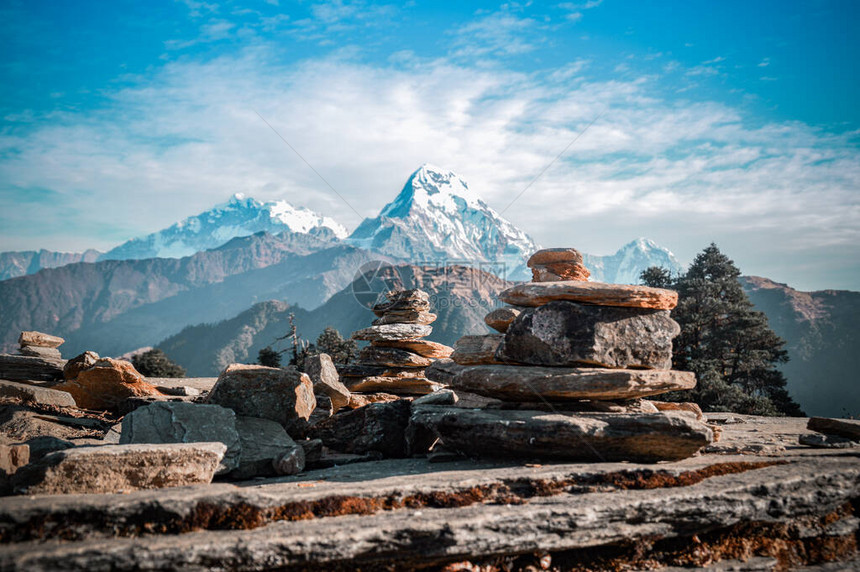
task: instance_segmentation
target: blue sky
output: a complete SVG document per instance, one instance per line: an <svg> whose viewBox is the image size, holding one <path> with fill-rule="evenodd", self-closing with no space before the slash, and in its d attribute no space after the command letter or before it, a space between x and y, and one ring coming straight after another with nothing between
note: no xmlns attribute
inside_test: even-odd
<svg viewBox="0 0 860 572"><path fill-rule="evenodd" d="M60 2L2 0L0 10L0 250L107 248L208 208L239 191L261 199L283 198L334 217L351 229L391 200L411 171L425 161L453 169L500 211L584 128L598 118L579 140L504 214L544 245L569 245L600 255L634 238L644 235L671 249L685 262L713 240L747 273L764 275L799 288L860 288L860 40L856 33L860 3L831 1L729 2L624 2L617 0L533 3L353 2ZM361 212L348 208L261 122L260 113Z"/></svg>

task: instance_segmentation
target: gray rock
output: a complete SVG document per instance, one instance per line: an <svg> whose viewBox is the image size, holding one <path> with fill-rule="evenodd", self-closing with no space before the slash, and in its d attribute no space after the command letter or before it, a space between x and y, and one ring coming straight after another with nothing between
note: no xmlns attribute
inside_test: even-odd
<svg viewBox="0 0 860 572"><path fill-rule="evenodd" d="M304 449L299 446L282 453L272 461L272 467L277 475L291 475L299 473L304 470L306 463L306 459Z"/></svg>
<svg viewBox="0 0 860 572"><path fill-rule="evenodd" d="M860 441L860 420L854 419L838 419L817 417L809 418L807 428L811 430L826 434L835 435L851 439L856 441Z"/></svg>
<svg viewBox="0 0 860 572"><path fill-rule="evenodd" d="M583 413L575 414L552 412L496 410L478 410L447 407L425 407L413 411L413 422L432 427L445 446L471 456L498 458L515 458L550 460L628 461L647 462L685 459L713 441L713 433L708 426L685 415L674 413L637 414L597 413Z"/></svg>
<svg viewBox="0 0 860 572"><path fill-rule="evenodd" d="M463 336L456 341L454 347L454 351L451 355L451 359L456 363L460 365L468 365L495 364L504 363L501 359L497 358L497 352L505 337L503 334L489 334L485 335L469 335Z"/></svg>
<svg viewBox="0 0 860 572"><path fill-rule="evenodd" d="M321 459L323 451L323 444L321 439L306 439L297 442L303 448L307 467L315 463Z"/></svg>
<svg viewBox="0 0 860 572"><path fill-rule="evenodd" d="M412 401L413 405L453 405L457 403L459 398L455 392L449 389L442 389L432 393L419 397Z"/></svg>
<svg viewBox="0 0 860 572"><path fill-rule="evenodd" d="M229 477L236 479L247 479L259 476L273 476L279 474L293 474L277 472L275 464L280 458L302 448L292 440L281 425L271 420L241 416L237 416L235 422L241 445L241 450L237 468L230 472Z"/></svg>
<svg viewBox="0 0 860 572"><path fill-rule="evenodd" d="M456 373L448 382L450 388L508 401L534 401L540 398L552 401L634 399L674 391L695 388L696 382L694 373L669 370L645 370L590 368L574 368L504 365L477 365L452 368Z"/></svg>
<svg viewBox="0 0 860 572"><path fill-rule="evenodd" d="M353 339L373 341L385 341L416 340L428 336L432 333L432 327L428 325L416 324L388 324L384 325L374 326L356 331L352 335Z"/></svg>
<svg viewBox="0 0 860 572"><path fill-rule="evenodd" d="M349 411L339 413L312 428L308 437L321 439L326 447L345 453L360 454L376 451L387 457L402 457L406 455L405 431L410 418L410 402L403 400L386 403L374 403Z"/></svg>
<svg viewBox="0 0 860 572"><path fill-rule="evenodd" d="M433 381L445 385L449 385L454 376L466 367L455 363L451 358L438 360L425 370L424 376Z"/></svg>
<svg viewBox="0 0 860 572"><path fill-rule="evenodd" d="M328 354L323 353L306 358L304 366L305 370L312 382L315 395L325 395L329 397L335 412L348 404L350 392L340 380L338 372L331 358Z"/></svg>
<svg viewBox="0 0 860 572"><path fill-rule="evenodd" d="M289 434L299 436L307 430L308 420L316 405L312 382L308 376L292 368L277 369L251 365L231 364L223 371L208 397L207 402L232 409L239 415L270 419L283 425Z"/></svg>
<svg viewBox="0 0 860 572"><path fill-rule="evenodd" d="M308 428L312 427L329 418L335 413L331 399L326 395L317 395L316 398L317 403L316 407L308 420Z"/></svg>
<svg viewBox="0 0 860 572"><path fill-rule="evenodd" d="M857 447L860 443L854 440L836 435L812 434L799 435L799 443L810 447L821 448L852 448Z"/></svg>
<svg viewBox="0 0 860 572"><path fill-rule="evenodd" d="M16 355L0 354L0 379L15 381L59 381L63 379L63 368L66 362L61 359Z"/></svg>
<svg viewBox="0 0 860 572"><path fill-rule="evenodd" d="M100 357L96 352L90 351L86 351L67 361L63 368L63 378L68 381L76 379L79 373L92 367L99 361Z"/></svg>
<svg viewBox="0 0 860 572"><path fill-rule="evenodd" d="M432 364L434 360L429 358L423 357L413 352L403 349L373 346L366 346L359 352L359 361L364 364L368 364L378 366L395 367L402 368L426 367Z"/></svg>
<svg viewBox="0 0 860 572"><path fill-rule="evenodd" d="M241 451L241 441L236 426L236 416L232 410L216 405L207 405L179 402L161 402L150 404L135 410L123 419L119 444L155 444L176 443L223 442L227 449L218 469L218 474L228 473L239 467Z"/></svg>
<svg viewBox="0 0 860 572"><path fill-rule="evenodd" d="M0 380L0 396L20 399L23 403L34 404L51 405L63 407L76 407L75 401L70 393L23 383L18 383L10 381Z"/></svg>
<svg viewBox="0 0 860 572"><path fill-rule="evenodd" d="M63 359L60 351L55 348L32 346L23 346L18 350L20 355L37 357L41 357L59 360Z"/></svg>
<svg viewBox="0 0 860 572"><path fill-rule="evenodd" d="M30 457L30 462L34 462L39 460L48 454L55 451L59 451L71 448L75 446L74 442L50 436L41 436L29 439L23 443L29 447Z"/></svg>
<svg viewBox="0 0 860 572"><path fill-rule="evenodd" d="M373 321L371 325L381 325L399 323L430 324L437 320L437 315L426 311L413 309L388 311L382 316Z"/></svg>
<svg viewBox="0 0 860 572"><path fill-rule="evenodd" d="M571 366L582 365L615 368L638 367L671 369L672 339L680 333L680 327L669 315L669 311L644 309L593 306L565 301L559 301L526 310L512 322L496 355L501 361L550 366Z"/></svg>
<svg viewBox="0 0 860 572"><path fill-rule="evenodd" d="M141 489L172 487L211 482L227 448L223 443L210 443L186 444L142 444L77 447L48 454L38 462L29 464L16 472L12 479L12 485L16 493L35 495L40 494L75 494L116 493Z"/></svg>
<svg viewBox="0 0 860 572"><path fill-rule="evenodd" d="M381 317L387 313L408 310L428 311L430 307L428 293L418 289L411 289L409 290L397 290L386 292L384 296L384 300L374 305L372 310L376 315Z"/></svg>

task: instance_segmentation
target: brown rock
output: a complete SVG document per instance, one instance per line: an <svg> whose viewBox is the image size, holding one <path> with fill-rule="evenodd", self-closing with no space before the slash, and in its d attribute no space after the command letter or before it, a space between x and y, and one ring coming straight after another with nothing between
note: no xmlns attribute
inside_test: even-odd
<svg viewBox="0 0 860 572"><path fill-rule="evenodd" d="M19 337L18 342L20 346L29 346L51 348L57 348L65 342L63 338L36 331L22 331Z"/></svg>
<svg viewBox="0 0 860 572"><path fill-rule="evenodd" d="M633 414L658 413L659 409L646 399L632 399L634 400L610 401L590 400L562 402L537 401L529 402L500 402L492 404L485 408L489 409L518 410L525 410L570 413L574 412L585 413L618 413Z"/></svg>
<svg viewBox="0 0 860 572"><path fill-rule="evenodd" d="M659 411L678 411L693 413L698 421L704 420L704 414L699 405L692 402L670 402L647 400Z"/></svg>
<svg viewBox="0 0 860 572"><path fill-rule="evenodd" d="M425 395L442 388L442 385L431 381L423 377L415 377L411 378L401 377L368 377L362 378L348 379L347 384L351 391L358 392L388 392L396 394L409 395Z"/></svg>
<svg viewBox="0 0 860 572"><path fill-rule="evenodd" d="M94 365L100 358L98 353L91 351L86 351L81 354L67 361L63 369L63 377L68 381L74 380L82 370L88 369Z"/></svg>
<svg viewBox="0 0 860 572"><path fill-rule="evenodd" d="M412 416L413 422L432 427L446 447L473 456L484 457L550 460L625 461L652 462L683 459L693 455L701 448L713 442L713 433L709 427L686 416L675 413L637 414L597 413L566 414L531 411L482 410L426 406L415 409Z"/></svg>
<svg viewBox="0 0 860 572"><path fill-rule="evenodd" d="M630 399L650 396L672 391L693 389L696 384L694 373L669 370L641 370L590 368L572 368L506 365L478 365L462 367L447 383L454 391L461 390L507 401L535 401L537 396L550 401L564 401L588 399L601 400Z"/></svg>
<svg viewBox="0 0 860 572"><path fill-rule="evenodd" d="M382 316L387 313L402 310L419 310L426 311L430 310L429 297L428 293L418 289L413 289L409 290L398 290L386 292L384 301L376 304L372 309L376 316Z"/></svg>
<svg viewBox="0 0 860 572"><path fill-rule="evenodd" d="M431 365L434 360L419 355L410 351L396 348L373 346L363 347L359 354L359 362L382 366L403 368L424 367Z"/></svg>
<svg viewBox="0 0 860 572"><path fill-rule="evenodd" d="M513 305L534 307L543 305L553 301L564 300L602 306L612 306L669 310L677 306L678 296L676 291L632 285L619 285L594 282L563 281L556 282L524 283L502 291L499 296L502 301Z"/></svg>
<svg viewBox="0 0 860 572"><path fill-rule="evenodd" d="M645 368L670 369L672 365L672 340L680 331L680 327L665 310L597 306L565 301L555 301L538 307L525 309L509 327L502 343L495 354L499 361L551 366L594 366L614 368ZM452 359L459 362L456 351Z"/></svg>
<svg viewBox="0 0 860 572"><path fill-rule="evenodd" d="M590 276L590 271L583 265L562 262L543 265L535 264L532 268L533 282L542 282L565 281L569 280L578 281L587 281Z"/></svg>
<svg viewBox="0 0 860 572"><path fill-rule="evenodd" d="M361 454L375 451L387 457L402 457L406 455L406 446L405 431L409 421L411 405L408 401L400 400L388 403L375 403L346 412L341 412L311 429L309 437L322 439L325 446L344 453Z"/></svg>
<svg viewBox="0 0 860 572"><path fill-rule="evenodd" d="M0 444L0 476L13 474L21 467L27 465L30 461L30 450L28 444L18 444L14 445Z"/></svg>
<svg viewBox="0 0 860 572"><path fill-rule="evenodd" d="M378 318L371 323L374 325L380 325L398 323L412 323L429 325L437 319L437 315L423 310L406 309L402 310L387 311L383 316Z"/></svg>
<svg viewBox="0 0 860 572"><path fill-rule="evenodd" d="M338 370L342 378L355 378L376 376L389 377L415 377L424 375L424 369L420 368L401 368L363 364L348 364L339 366Z"/></svg>
<svg viewBox="0 0 860 572"><path fill-rule="evenodd" d="M62 354L58 349L52 348L33 346L23 346L19 349L18 353L23 356L40 357L56 360L62 360Z"/></svg>
<svg viewBox="0 0 860 572"><path fill-rule="evenodd" d="M393 341L395 340L383 341L378 340L371 342L371 345L377 347L391 347L411 351L425 357L437 359L449 357L454 349L444 344L426 340L407 340Z"/></svg>
<svg viewBox="0 0 860 572"><path fill-rule="evenodd" d="M415 340L428 336L432 333L432 327L428 325L418 324L398 324L375 325L352 333L352 338L361 340L376 341Z"/></svg>
<svg viewBox="0 0 860 572"><path fill-rule="evenodd" d="M194 443L190 444L170 444L112 445L74 448L53 452L17 471L11 481L16 493L35 494L83 494L116 493L135 490L181 486L211 482L226 449L224 443Z"/></svg>
<svg viewBox="0 0 860 572"><path fill-rule="evenodd" d="M522 309L510 306L506 306L494 310L486 315L484 320L487 325L501 333L505 333L511 323L522 311Z"/></svg>
<svg viewBox="0 0 860 572"><path fill-rule="evenodd" d="M312 381L315 395L323 394L330 398L334 411L346 406L349 400L349 390L341 383L338 372L330 356L323 353L305 358L304 369Z"/></svg>
<svg viewBox="0 0 860 572"><path fill-rule="evenodd" d="M114 410L123 406L127 399L137 397L156 396L160 395L156 387L146 382L143 377L133 366L130 362L108 358L100 358L89 368L79 372L76 378L53 387L54 389L71 393L80 408L95 410Z"/></svg>
<svg viewBox="0 0 860 572"><path fill-rule="evenodd" d="M551 248L540 250L534 253L527 262L527 267L532 268L536 265L546 265L556 263L563 263L583 265L584 261L582 254L578 250L571 248Z"/></svg>
<svg viewBox="0 0 860 572"><path fill-rule="evenodd" d="M485 335L474 335L464 336L455 342L454 351L450 358L456 363L461 365L497 364L504 363L495 357L498 349L505 337L503 334L489 334Z"/></svg>
<svg viewBox="0 0 860 572"><path fill-rule="evenodd" d="M456 363L451 359L439 359L435 363L426 369L424 375L430 380L444 385L448 385L455 375L467 367Z"/></svg>
<svg viewBox="0 0 860 572"><path fill-rule="evenodd" d="M386 403L401 400L400 396L382 392L377 393L359 394L353 392L350 396L350 401L348 405L348 409L356 409L374 403Z"/></svg>
<svg viewBox="0 0 860 572"><path fill-rule="evenodd" d="M222 372L206 401L233 409L237 415L269 419L282 424L289 434L299 436L306 432L308 420L316 405L312 382L308 376L292 368L271 368L253 365L231 364Z"/></svg>

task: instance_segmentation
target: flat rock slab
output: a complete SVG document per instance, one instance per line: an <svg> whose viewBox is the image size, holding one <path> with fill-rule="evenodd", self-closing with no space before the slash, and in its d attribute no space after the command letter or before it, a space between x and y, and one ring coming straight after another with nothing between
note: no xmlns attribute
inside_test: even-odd
<svg viewBox="0 0 860 572"><path fill-rule="evenodd" d="M19 346L29 346L51 348L57 348L65 342L64 338L36 331L22 331L19 336L18 340Z"/></svg>
<svg viewBox="0 0 860 572"><path fill-rule="evenodd" d="M433 359L424 357L409 350L395 348L374 346L370 345L361 349L359 353L359 360L360 364L391 367L427 367L433 363Z"/></svg>
<svg viewBox="0 0 860 572"><path fill-rule="evenodd" d="M289 434L300 436L307 430L308 420L316 407L316 401L312 382L308 376L292 368L271 368L260 366L237 364L231 364L224 370L207 398L207 402L232 409L238 415L270 419L283 425Z"/></svg>
<svg viewBox="0 0 860 572"><path fill-rule="evenodd" d="M356 331L352 335L353 339L372 341L385 341L416 340L428 336L432 333L432 327L428 325L416 324L388 324L384 325L374 326Z"/></svg>
<svg viewBox="0 0 860 572"><path fill-rule="evenodd" d="M356 378L377 376L388 377L419 377L424 375L425 368L401 368L385 366L352 363L352 364L341 365L338 371L342 378ZM350 383L345 379L343 379L344 384Z"/></svg>
<svg viewBox="0 0 860 572"><path fill-rule="evenodd" d="M38 381L58 381L63 379L63 368L66 362L61 359L31 356L0 354L0 379L15 381L23 381L27 380Z"/></svg>
<svg viewBox="0 0 860 572"><path fill-rule="evenodd" d="M416 353L420 356L437 359L449 357L454 349L441 343L425 340L395 340L383 341L377 340L370 343L374 347L387 347L407 350Z"/></svg>
<svg viewBox="0 0 860 572"><path fill-rule="evenodd" d="M70 393L22 383L18 383L10 381L0 380L0 396L5 397L11 397L19 399L24 403L33 404L52 405L64 407L76 407L77 405L74 399Z"/></svg>
<svg viewBox="0 0 860 572"><path fill-rule="evenodd" d="M388 311L382 316L373 321L371 325L381 325L399 323L406 323L423 324L428 325L432 323L437 319L437 315L426 311L414 309L406 309L402 310L396 310Z"/></svg>
<svg viewBox="0 0 860 572"><path fill-rule="evenodd" d="M558 300L564 300L596 305L671 310L677 305L678 293L670 290L642 286L622 285L580 281L558 281L556 282L524 283L505 290L498 295L501 300L511 305L536 307Z"/></svg>
<svg viewBox="0 0 860 572"><path fill-rule="evenodd" d="M211 482L226 449L224 443L196 443L191 444L133 445L111 445L91 447L78 447L50 453L40 460L18 470L12 480L13 489L19 493L32 494L73 494L114 493L142 489L172 487Z"/></svg>
<svg viewBox="0 0 860 572"><path fill-rule="evenodd" d="M615 413L571 413L499 410L479 410L448 407L422 406L413 410L413 419L422 426L432 428L446 447L471 456L544 460L576 460L652 462L685 459L713 441L713 431L705 424L678 413L627 414Z"/></svg>
<svg viewBox="0 0 860 572"><path fill-rule="evenodd" d="M218 469L218 475L239 469L241 452L240 436L236 427L236 416L232 410L217 405L176 402L160 402L137 408L123 418L119 444L154 444L177 443L221 442L227 447Z"/></svg>
<svg viewBox="0 0 860 572"><path fill-rule="evenodd" d="M404 395L425 395L433 392L443 387L442 385L420 376L412 377L394 377L373 376L362 378L346 378L345 382L352 392L385 392Z"/></svg>
<svg viewBox="0 0 860 572"><path fill-rule="evenodd" d="M807 428L811 430L826 434L836 435L857 441L860 441L860 420L854 419L839 419L815 417L809 419Z"/></svg>
<svg viewBox="0 0 860 572"><path fill-rule="evenodd" d="M396 312L406 310L413 310L428 311L430 307L428 293L419 289L412 289L408 290L395 290L384 293L384 300L374 305L372 309L376 316L382 316L390 312Z"/></svg>
<svg viewBox="0 0 860 572"><path fill-rule="evenodd" d="M498 364L504 362L496 357L497 351L506 337L502 334L487 334L485 335L469 335L463 336L456 341L451 358L454 362L460 365Z"/></svg>
<svg viewBox="0 0 860 572"><path fill-rule="evenodd" d="M672 339L680 333L680 327L665 310L597 306L566 301L554 301L539 307L526 309L511 323L496 353L498 361L551 366L574 366L579 365L615 368L640 367L662 369L670 369L672 365ZM452 358L460 363L456 351Z"/></svg>
<svg viewBox="0 0 860 572"><path fill-rule="evenodd" d="M694 373L669 370L645 370L590 368L574 368L504 365L457 366L453 363L437 368L439 379L445 377L445 373L455 375L447 378L447 384L452 388L507 401L534 401L541 398L551 401L564 401L588 399L604 400L631 399L656 395L670 391L687 390L695 387L696 382ZM444 366L447 372L439 371Z"/></svg>

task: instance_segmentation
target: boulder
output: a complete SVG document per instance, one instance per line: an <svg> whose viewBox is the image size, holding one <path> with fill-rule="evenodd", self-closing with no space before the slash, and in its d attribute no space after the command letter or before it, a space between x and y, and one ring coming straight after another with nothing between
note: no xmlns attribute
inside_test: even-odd
<svg viewBox="0 0 860 572"><path fill-rule="evenodd" d="M236 426L236 416L232 410L216 405L207 405L179 402L159 402L140 407L123 418L119 444L154 444L177 443L220 442L226 446L226 451L216 474L228 473L239 467L241 451L241 441Z"/></svg>
<svg viewBox="0 0 860 572"><path fill-rule="evenodd" d="M403 368L424 367L431 365L434 360L419 355L408 350L395 348L374 346L370 345L363 348L359 354L359 362L382 366Z"/></svg>
<svg viewBox="0 0 860 572"><path fill-rule="evenodd" d="M342 452L360 455L374 451L388 457L402 457L406 455L405 431L410 418L410 403L404 399L387 403L375 403L346 412L341 412L311 429L309 437L321 439L326 447Z"/></svg>
<svg viewBox="0 0 860 572"><path fill-rule="evenodd" d="M538 251L531 255L527 262L527 267L532 268L536 265L545 265L555 263L563 263L584 265L584 259L581 253L577 250L573 248L546 248Z"/></svg>
<svg viewBox="0 0 860 572"><path fill-rule="evenodd" d="M302 458L304 457L302 448L294 442L279 423L270 420L252 417L238 416L234 421L241 445L238 465L228 476L235 479L247 479L259 476L272 476L280 474L294 474L278 472L275 463L283 457L291 455L295 456L297 449L302 450Z"/></svg>
<svg viewBox="0 0 860 572"><path fill-rule="evenodd" d="M19 336L18 341L19 345L23 347L25 346L51 348L57 348L65 342L64 338L36 331L22 331Z"/></svg>
<svg viewBox="0 0 860 572"><path fill-rule="evenodd" d="M573 368L505 365L478 365L461 367L448 382L451 389L460 390L507 401L534 401L541 398L550 401L633 399L672 391L693 389L696 384L695 375L690 372L667 370L641 370L590 368Z"/></svg>
<svg viewBox="0 0 860 572"><path fill-rule="evenodd" d="M73 448L48 454L38 462L31 463L18 470L12 479L12 485L16 493L35 495L42 494L87 494L116 493L141 489L161 488L210 483L226 451L226 445L219 443L110 445Z"/></svg>
<svg viewBox="0 0 860 572"><path fill-rule="evenodd" d="M505 336L501 334L488 334L486 335L471 335L463 336L455 342L454 349L451 358L454 362L461 365L498 364L505 362L497 358L497 350L504 340Z"/></svg>
<svg viewBox="0 0 860 572"><path fill-rule="evenodd" d="M508 459L513 458L543 460L624 461L646 462L675 461L689 457L713 441L713 433L708 426L685 415L674 413L633 414L597 413L564 414L535 411L485 410L425 406L413 411L413 422L433 429L446 447L471 456Z"/></svg>
<svg viewBox="0 0 860 572"><path fill-rule="evenodd" d="M22 403L33 404L50 405L64 407L76 407L76 402L70 393L66 392L28 384L2 380L0 380L0 397L10 397L19 399Z"/></svg>
<svg viewBox="0 0 860 572"><path fill-rule="evenodd" d="M618 368L636 367L641 368L670 369L672 364L672 339L680 333L680 327L670 316L668 311L587 305L568 301L555 301L539 307L524 310L510 326L495 354L499 361L551 366L575 366L579 365ZM456 351L452 358L460 364L469 363L458 360Z"/></svg>
<svg viewBox="0 0 860 572"><path fill-rule="evenodd" d="M63 378L68 381L73 380L77 377L80 372L93 366L100 358L98 353L91 351L86 351L81 354L67 361L63 368Z"/></svg>
<svg viewBox="0 0 860 572"><path fill-rule="evenodd" d="M352 339L374 341L416 340L427 336L432 333L432 327L428 325L416 324L403 324L399 323L374 326L356 331L352 335Z"/></svg>
<svg viewBox="0 0 860 572"><path fill-rule="evenodd" d="M238 415L269 419L282 424L289 434L300 436L306 431L308 420L316 405L312 382L308 376L292 368L271 368L253 365L231 364L222 372L208 397L207 402L232 409Z"/></svg>
<svg viewBox="0 0 860 572"><path fill-rule="evenodd" d="M424 376L432 381L445 385L448 385L455 375L467 367L457 364L451 359L440 359L425 370Z"/></svg>
<svg viewBox="0 0 860 572"><path fill-rule="evenodd" d="M31 356L0 354L0 379L15 381L58 381L63 379L63 368L66 362L61 359Z"/></svg>
<svg viewBox="0 0 860 572"><path fill-rule="evenodd" d="M95 410L116 410L124 406L124 402L130 398L160 395L156 387L146 382L141 374L127 361L108 358L100 358L90 367L80 371L74 379L55 386L54 389L71 393L80 408Z"/></svg>
<svg viewBox="0 0 860 572"><path fill-rule="evenodd" d="M854 419L837 419L817 417L809 418L807 429L829 435L835 435L857 441L860 441L860 420Z"/></svg>
<svg viewBox="0 0 860 572"><path fill-rule="evenodd" d="M540 306L553 301L564 300L602 306L611 306L665 310L671 310L677 305L678 293L671 290L632 285L623 285L578 281L562 281L558 282L536 282L520 284L503 291L498 297L507 304L532 307Z"/></svg>
<svg viewBox="0 0 860 572"><path fill-rule="evenodd" d="M299 473L304 470L306 463L306 455L303 447L299 446L284 451L275 458L272 462L272 467L277 475L287 476Z"/></svg>
<svg viewBox="0 0 860 572"><path fill-rule="evenodd" d="M495 309L486 315L484 319L485 323L490 327L501 333L505 333L512 321L518 317L522 311L522 308L518 308L511 306L503 306L505 307Z"/></svg>
<svg viewBox="0 0 860 572"><path fill-rule="evenodd" d="M395 312L405 310L410 310L429 311L430 307L428 293L418 289L412 289L408 290L397 290L386 292L384 300L374 305L372 309L376 316L380 317L390 312Z"/></svg>
<svg viewBox="0 0 860 572"><path fill-rule="evenodd" d="M305 372L310 377L315 395L325 395L330 398L335 412L348 404L350 392L340 380L338 372L330 356L325 353L307 357L304 364Z"/></svg>
<svg viewBox="0 0 860 572"><path fill-rule="evenodd" d="M405 309L403 310L388 311L382 316L376 319L371 323L374 325L381 325L397 323L411 323L428 325L432 323L437 319L437 315L426 311L413 309Z"/></svg>
<svg viewBox="0 0 860 572"><path fill-rule="evenodd" d="M424 357L439 359L449 357L454 349L444 344L426 340L391 340L385 341L377 340L370 343L372 346L381 347L389 347L411 351Z"/></svg>
<svg viewBox="0 0 860 572"><path fill-rule="evenodd" d="M426 395L444 387L439 384L420 376L410 378L404 377L377 377L355 378L347 378L346 383L352 392L387 392L404 395Z"/></svg>

